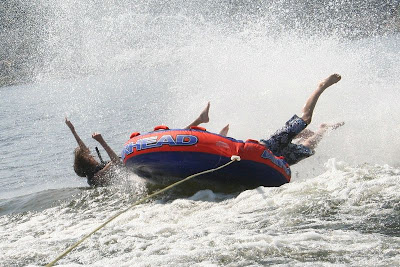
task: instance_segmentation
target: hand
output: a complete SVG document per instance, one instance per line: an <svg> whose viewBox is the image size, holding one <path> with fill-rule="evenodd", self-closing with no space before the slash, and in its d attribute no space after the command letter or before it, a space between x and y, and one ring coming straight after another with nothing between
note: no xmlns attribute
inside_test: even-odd
<svg viewBox="0 0 400 267"><path fill-rule="evenodd" d="M103 138L101 134L96 132L95 131L92 135L92 138L99 142L103 141Z"/></svg>
<svg viewBox="0 0 400 267"><path fill-rule="evenodd" d="M74 130L74 128L73 124L69 121L67 117L65 117L65 122L70 129L73 130Z"/></svg>

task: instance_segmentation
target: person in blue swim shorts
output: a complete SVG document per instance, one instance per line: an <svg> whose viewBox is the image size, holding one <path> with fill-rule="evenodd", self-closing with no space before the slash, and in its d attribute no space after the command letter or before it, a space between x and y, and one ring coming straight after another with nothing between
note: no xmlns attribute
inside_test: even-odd
<svg viewBox="0 0 400 267"><path fill-rule="evenodd" d="M261 139L260 143L264 145L276 156L284 157L285 161L290 165L295 164L302 160L311 156L315 153L314 150L325 132L330 128L335 129L343 125L344 122L333 124L321 124L319 129L314 132L307 129L306 128L311 122L314 109L320 96L327 88L340 81L341 76L337 74L333 74L321 82L319 84L317 88L310 96L307 100L305 105L303 108L301 117L294 115L291 119L290 118L282 128L278 130L271 136L267 140Z"/></svg>
<svg viewBox="0 0 400 267"><path fill-rule="evenodd" d="M311 123L311 121L314 109L320 96L327 88L340 81L341 77L339 74L332 74L320 83L315 91L311 94L303 108L301 117L294 115L282 128L277 131L267 140L261 139L260 143L267 147L275 156L283 157L288 164L292 165L297 163L301 160L312 156L317 145L322 139L323 136L329 128L335 129L345 124L343 122L328 124L324 123L320 125L319 129L314 132L305 128ZM196 126L200 124L209 122L209 115L210 103L208 103L205 109L201 113L191 124L186 127L187 130L192 126ZM218 133L226 137L229 130L229 123Z"/></svg>

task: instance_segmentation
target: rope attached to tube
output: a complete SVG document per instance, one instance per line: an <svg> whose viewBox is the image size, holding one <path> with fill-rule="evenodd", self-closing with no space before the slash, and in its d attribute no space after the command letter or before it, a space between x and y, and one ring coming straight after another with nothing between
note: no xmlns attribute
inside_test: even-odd
<svg viewBox="0 0 400 267"><path fill-rule="evenodd" d="M200 172L189 176L184 179L179 181L164 188L152 194L137 201L127 208L117 213L110 218L91 232L85 236L80 240L74 244L61 254L54 260L46 265L45 267L52 266L68 254L75 248L96 232L98 231L119 216L135 206L144 202L149 199L162 193L178 185L198 176L208 173L214 172L226 167L236 161L240 161L240 156L235 156L234 154L229 162L216 168Z"/></svg>

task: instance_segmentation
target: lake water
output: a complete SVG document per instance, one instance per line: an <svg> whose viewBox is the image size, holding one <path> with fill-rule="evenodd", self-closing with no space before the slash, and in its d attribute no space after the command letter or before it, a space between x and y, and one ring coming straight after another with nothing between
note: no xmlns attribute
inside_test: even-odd
<svg viewBox="0 0 400 267"><path fill-rule="evenodd" d="M313 266L400 266L400 138L400 93L400 35L396 33L350 37L342 33L352 29L343 28L334 21L318 33L281 23L286 11L282 6L263 7L266 16L261 16L253 5L230 7L227 2L173 2L169 4L152 1L113 5L109 0L97 5L75 1L51 2L38 1L36 7L52 12L35 14L35 19L42 18L47 27L36 34L47 38L35 41L40 55L24 63L32 67L28 84L0 87L0 266L43 266L117 212L149 193L147 185L135 175L121 171L115 185L105 188L89 188L85 180L74 173L72 166L76 143L63 120L68 115L85 143L94 150L96 143L91 137L92 132L100 132L118 154L132 131L147 132L160 123L176 128L186 126L211 100L210 123L203 126L217 133L227 122L231 126L229 136L239 139L259 139L267 137L295 113L300 113L305 100L321 79L335 72L342 74L342 81L328 89L320 98L310 129L316 129L320 123L346 121L344 126L328 133L317 149L316 155L292 167L292 182L278 188L263 187L229 194L207 190L185 193L185 186L131 209L87 240L58 263L63 266ZM335 2L340 11L346 4Z"/></svg>

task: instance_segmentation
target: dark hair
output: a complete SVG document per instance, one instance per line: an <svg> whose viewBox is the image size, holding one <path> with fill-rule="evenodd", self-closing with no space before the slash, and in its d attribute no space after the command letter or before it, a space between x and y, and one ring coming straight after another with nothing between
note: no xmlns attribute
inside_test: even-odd
<svg viewBox="0 0 400 267"><path fill-rule="evenodd" d="M75 157L74 158L74 170L77 175L81 177L85 177L90 176L94 174L96 168L99 164L89 152L80 148L81 147L77 147L74 152Z"/></svg>

